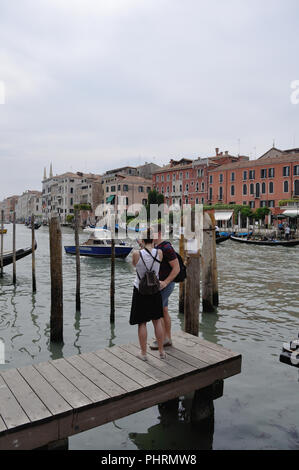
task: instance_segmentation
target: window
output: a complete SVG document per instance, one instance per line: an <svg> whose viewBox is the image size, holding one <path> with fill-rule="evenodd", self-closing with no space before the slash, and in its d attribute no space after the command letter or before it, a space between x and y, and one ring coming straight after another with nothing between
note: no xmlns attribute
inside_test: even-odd
<svg viewBox="0 0 299 470"><path fill-rule="evenodd" d="M70 198L70 204L72 207L73 203L73 198Z"/></svg>
<svg viewBox="0 0 299 470"><path fill-rule="evenodd" d="M274 183L271 181L269 184L269 193L272 194L274 193Z"/></svg>
<svg viewBox="0 0 299 470"><path fill-rule="evenodd" d="M199 169L197 172L198 177L202 177L203 176L203 172L204 170L203 169Z"/></svg>
<svg viewBox="0 0 299 470"><path fill-rule="evenodd" d="M220 174L219 177L219 183L223 183L223 174Z"/></svg>
<svg viewBox="0 0 299 470"><path fill-rule="evenodd" d="M295 165L294 168L294 174L295 176L299 176L299 165Z"/></svg>
<svg viewBox="0 0 299 470"><path fill-rule="evenodd" d="M204 192L204 188L205 188L204 182L202 182L201 185L201 191Z"/></svg>
<svg viewBox="0 0 299 470"><path fill-rule="evenodd" d="M185 186L185 190L188 191L189 191L189 184L186 184Z"/></svg>
<svg viewBox="0 0 299 470"><path fill-rule="evenodd" d="M262 194L266 194L266 184L264 181L262 184L262 191L261 189Z"/></svg>
<svg viewBox="0 0 299 470"><path fill-rule="evenodd" d="M256 183L256 191L255 195L257 198L260 197L260 183Z"/></svg>
<svg viewBox="0 0 299 470"><path fill-rule="evenodd" d="M159 182L159 175L157 175L156 178L156 182Z"/></svg>
<svg viewBox="0 0 299 470"><path fill-rule="evenodd" d="M167 181L170 181L170 174L167 174Z"/></svg>
<svg viewBox="0 0 299 470"><path fill-rule="evenodd" d="M73 194L73 187L70 188L70 193Z"/></svg>
<svg viewBox="0 0 299 470"><path fill-rule="evenodd" d="M249 179L251 180L255 179L255 170L250 170L249 173Z"/></svg>
<svg viewBox="0 0 299 470"><path fill-rule="evenodd" d="M209 183L212 184L213 184L213 175L210 175L209 179Z"/></svg>
<svg viewBox="0 0 299 470"><path fill-rule="evenodd" d="M161 193L164 194L164 186L162 186L161 189ZM141 192L140 190L139 192Z"/></svg>
<svg viewBox="0 0 299 470"><path fill-rule="evenodd" d="M267 176L267 169L261 169L261 178L266 178Z"/></svg>
<svg viewBox="0 0 299 470"><path fill-rule="evenodd" d="M252 182L250 185L250 194L253 195L254 193L254 185Z"/></svg>
<svg viewBox="0 0 299 470"><path fill-rule="evenodd" d="M161 182L164 182L164 175L162 175L161 178Z"/></svg>
<svg viewBox="0 0 299 470"><path fill-rule="evenodd" d="M183 174L181 171L179 174L179 179L182 180L183 178Z"/></svg>
<svg viewBox="0 0 299 470"><path fill-rule="evenodd" d="M247 201L243 201L243 205L246 206L247 205Z"/></svg>
<svg viewBox="0 0 299 470"><path fill-rule="evenodd" d="M213 197L213 191L211 187L209 189L209 200L211 201Z"/></svg>
<svg viewBox="0 0 299 470"><path fill-rule="evenodd" d="M199 198L196 198L196 202L195 200L196 204L199 204Z"/></svg>
<svg viewBox="0 0 299 470"><path fill-rule="evenodd" d="M231 187L231 196L234 196L235 194L235 187L233 184Z"/></svg>
<svg viewBox="0 0 299 470"><path fill-rule="evenodd" d="M295 196L299 196L299 180L295 180L294 185L294 194ZM299 166L298 167L299 169Z"/></svg>
<svg viewBox="0 0 299 470"><path fill-rule="evenodd" d="M275 169L273 168L269 168L268 173L269 178L274 178L275 174Z"/></svg>
<svg viewBox="0 0 299 470"><path fill-rule="evenodd" d="M260 207L267 207L267 201L260 201Z"/></svg>
<svg viewBox="0 0 299 470"><path fill-rule="evenodd" d="M232 182L235 181L235 172L232 172L231 175L231 180Z"/></svg>
<svg viewBox="0 0 299 470"><path fill-rule="evenodd" d="M204 204L204 198L201 198L201 204Z"/></svg>
<svg viewBox="0 0 299 470"><path fill-rule="evenodd" d="M147 203L147 199L142 199L142 204L145 206Z"/></svg>
<svg viewBox="0 0 299 470"><path fill-rule="evenodd" d="M199 184L197 181L196 186L196 190L198 193L199 189Z"/></svg>
<svg viewBox="0 0 299 470"><path fill-rule="evenodd" d="M289 191L289 183L288 181L284 181L283 186L283 191L284 193L288 193Z"/></svg>
<svg viewBox="0 0 299 470"><path fill-rule="evenodd" d="M270 200L269 202L268 200L268 207L272 207L271 208L275 207L275 201L274 200Z"/></svg>
<svg viewBox="0 0 299 470"><path fill-rule="evenodd" d="M187 170L186 175L186 179L189 179L189 172Z"/></svg>
<svg viewBox="0 0 299 470"><path fill-rule="evenodd" d="M283 167L283 176L290 176L290 166L285 166L287 167Z"/></svg>
<svg viewBox="0 0 299 470"><path fill-rule="evenodd" d="M255 208L255 202L254 201L250 201L250 208Z"/></svg>
<svg viewBox="0 0 299 470"><path fill-rule="evenodd" d="M175 185L173 185L173 192L175 192Z"/></svg>
<svg viewBox="0 0 299 470"><path fill-rule="evenodd" d="M223 188L221 185L219 188L219 200L222 200L223 198Z"/></svg>
<svg viewBox="0 0 299 470"><path fill-rule="evenodd" d="M128 185L123 185L123 191L128 192L128 189L129 191Z"/></svg>
<svg viewBox="0 0 299 470"><path fill-rule="evenodd" d="M138 188L138 192L140 193L144 192L144 187L143 186L139 186ZM164 189L162 185L162 194L164 191Z"/></svg>
<svg viewBox="0 0 299 470"><path fill-rule="evenodd" d="M116 186L111 186L111 192L115 192L116 190Z"/></svg>
<svg viewBox="0 0 299 470"><path fill-rule="evenodd" d="M247 195L247 185L245 184L243 184L243 195Z"/></svg>
<svg viewBox="0 0 299 470"><path fill-rule="evenodd" d="M106 190L106 192L109 192L109 187L107 185Z"/></svg>
<svg viewBox="0 0 299 470"><path fill-rule="evenodd" d="M151 187L147 187L147 192L148 194L151 190ZM169 188L169 187L168 186L168 188Z"/></svg>
<svg viewBox="0 0 299 470"><path fill-rule="evenodd" d="M174 172L172 176L173 181L177 180L176 179L176 176Z"/></svg>
<svg viewBox="0 0 299 470"><path fill-rule="evenodd" d="M247 171L243 171L243 180L246 181L247 179Z"/></svg>

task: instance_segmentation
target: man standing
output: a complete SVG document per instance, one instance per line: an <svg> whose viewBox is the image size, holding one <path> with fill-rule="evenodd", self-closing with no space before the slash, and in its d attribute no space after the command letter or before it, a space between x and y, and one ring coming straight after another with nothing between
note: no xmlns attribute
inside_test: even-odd
<svg viewBox="0 0 299 470"><path fill-rule="evenodd" d="M171 333L171 320L168 309L168 301L169 297L173 291L175 286L174 280L180 271L180 265L175 251L172 245L169 241L163 241L162 234L161 224L159 224L155 236L155 247L163 251L163 258L160 266L159 277L161 289L163 308L163 319L162 321L164 329L164 346L172 346ZM153 349L158 349L157 341L154 341L150 348Z"/></svg>

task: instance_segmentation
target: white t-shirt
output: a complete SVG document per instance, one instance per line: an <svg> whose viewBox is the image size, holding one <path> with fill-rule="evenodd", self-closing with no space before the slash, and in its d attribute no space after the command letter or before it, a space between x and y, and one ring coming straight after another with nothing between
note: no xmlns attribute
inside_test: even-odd
<svg viewBox="0 0 299 470"><path fill-rule="evenodd" d="M159 277L160 264L159 261L160 261L158 251L157 249L153 248L151 251L152 256L149 254L147 250L143 249L142 248L141 252L144 262L142 260L140 255L140 257L136 266L136 273L137 271L139 275L140 276L138 277L137 273L135 278L134 285L138 290L139 287L139 277L141 278L142 279L146 271L146 267L150 270L150 269L156 273L157 277ZM157 260L153 261L156 256L157 254ZM144 261L146 265L146 266L145 268Z"/></svg>

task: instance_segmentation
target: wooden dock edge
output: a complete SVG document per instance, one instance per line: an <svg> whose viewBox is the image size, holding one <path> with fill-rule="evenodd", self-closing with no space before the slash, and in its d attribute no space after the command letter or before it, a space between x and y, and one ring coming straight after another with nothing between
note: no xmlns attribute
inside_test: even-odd
<svg viewBox="0 0 299 470"><path fill-rule="evenodd" d="M175 382L171 381L153 388L153 387L125 396L120 399L112 400L105 404L105 402L98 405L89 405L45 419L42 423L31 423L1 433L0 440L0 449L11 450L23 450L37 448L44 446L55 441L59 441L71 436L132 414L156 405L179 397L191 392L207 387L215 382L215 375L220 380L231 377L241 372L241 363L242 359L241 355L235 355L226 362L209 367L205 370L199 370L194 373L178 378Z"/></svg>

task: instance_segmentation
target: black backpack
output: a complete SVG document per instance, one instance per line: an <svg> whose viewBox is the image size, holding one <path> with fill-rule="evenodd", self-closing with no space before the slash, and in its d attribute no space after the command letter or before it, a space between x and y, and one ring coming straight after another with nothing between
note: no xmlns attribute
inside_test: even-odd
<svg viewBox="0 0 299 470"><path fill-rule="evenodd" d="M180 254L175 251L177 257L179 262L180 270L180 271L176 277L173 281L173 282L178 283L183 282L186 278L187 276L186 267ZM165 241L161 243L170 243Z"/></svg>
<svg viewBox="0 0 299 470"><path fill-rule="evenodd" d="M139 293L142 295L153 295L159 292L160 290L160 282L156 274L152 269L153 266L155 261L161 262L157 259L158 250L155 257L151 255L153 259L152 267L149 270L144 260L141 252L140 251L140 256L145 266L146 270L145 274L144 275L141 279L136 269L136 271L137 275L139 279Z"/></svg>
<svg viewBox="0 0 299 470"><path fill-rule="evenodd" d="M176 252L177 257L179 262L180 267L180 271L174 280L175 283L179 283L184 281L185 280L187 276L186 267L184 263L182 258L179 253Z"/></svg>

